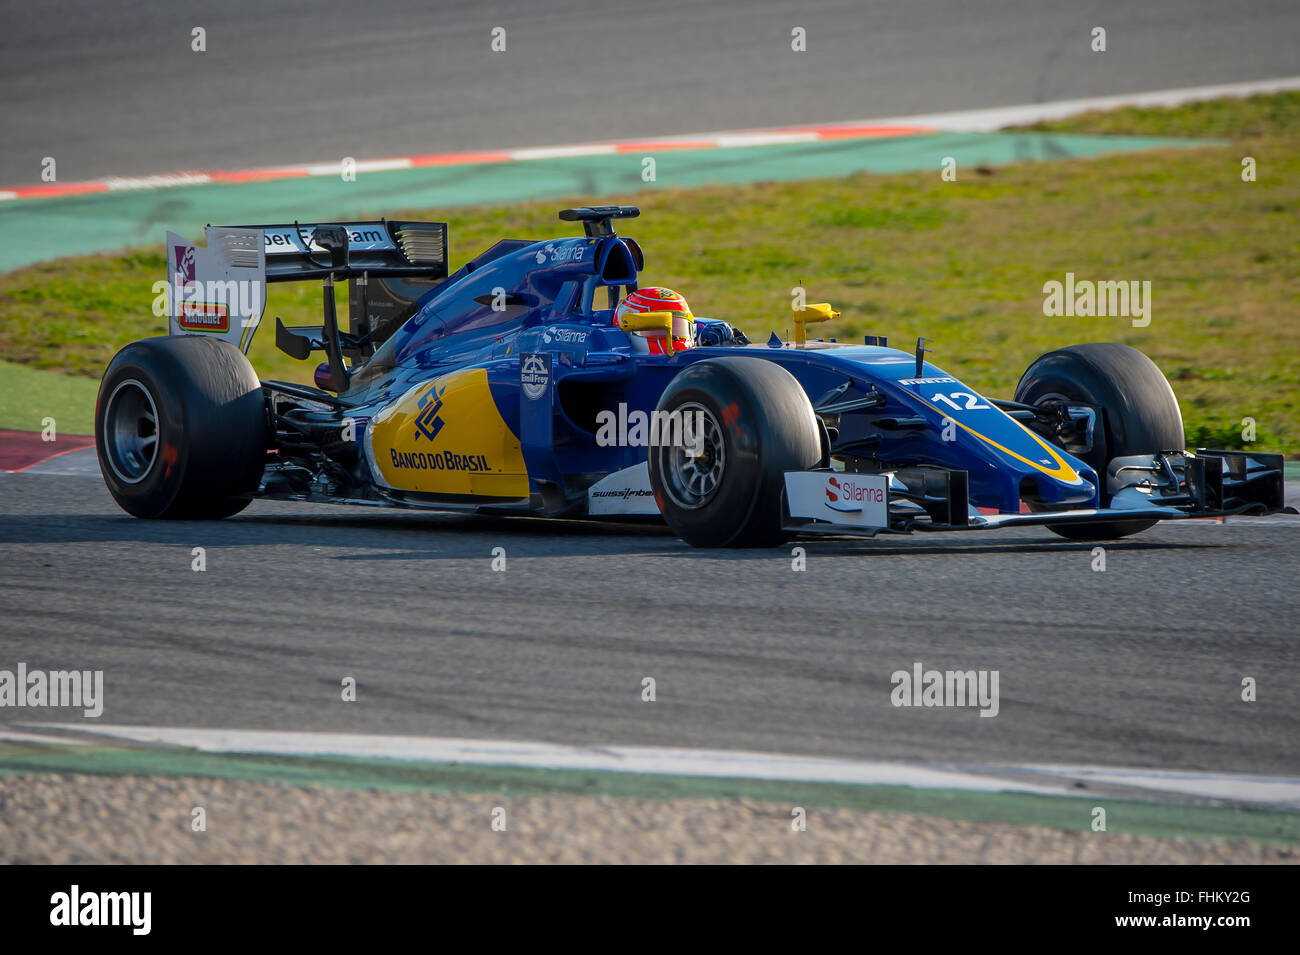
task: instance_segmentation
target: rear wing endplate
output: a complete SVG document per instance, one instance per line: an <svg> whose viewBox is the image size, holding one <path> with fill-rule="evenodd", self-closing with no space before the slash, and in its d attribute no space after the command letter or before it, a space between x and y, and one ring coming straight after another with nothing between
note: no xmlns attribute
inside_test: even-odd
<svg viewBox="0 0 1300 955"><path fill-rule="evenodd" d="M366 222L273 224L250 226L206 226L206 249L168 231L166 235L169 334L201 334L226 340L246 353L266 307L266 283L332 278L338 280L364 276L442 279L448 276L447 223L383 220Z"/></svg>

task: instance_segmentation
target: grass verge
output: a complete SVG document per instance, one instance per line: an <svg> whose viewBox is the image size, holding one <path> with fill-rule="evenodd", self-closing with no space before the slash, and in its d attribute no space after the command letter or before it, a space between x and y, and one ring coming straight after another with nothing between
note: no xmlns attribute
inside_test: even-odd
<svg viewBox="0 0 1300 955"><path fill-rule="evenodd" d="M98 379L66 375L0 360L0 428L27 431L43 431L45 418L54 418L57 434L88 435L93 433L94 406L98 389Z"/></svg>
<svg viewBox="0 0 1300 955"><path fill-rule="evenodd" d="M527 767L429 763L381 758L305 757L208 753L185 749L109 749L0 743L0 774L164 775L239 779L357 789L444 792L493 792L512 796L548 794L661 799L735 799L868 812L903 812L936 817L1090 832L1094 804L1107 808L1107 831L1162 837L1240 839L1293 845L1300 842L1300 814L1291 812L1091 797L1056 796L787 781L681 776L596 770L556 770Z"/></svg>
<svg viewBox="0 0 1300 955"><path fill-rule="evenodd" d="M1244 417L1257 422L1256 447L1300 451L1300 273L1293 267L1300 251L1300 93L1287 93L1158 109L1124 109L1040 125L1047 131L1216 136L1232 145L958 171L957 182L944 182L936 172L657 192L633 196L574 197L573 203L630 201L641 205L643 217L626 228L648 252L644 282L683 290L698 314L732 319L754 338L788 331L791 289L802 281L813 300L831 300L845 316L825 333L845 341L880 333L906 348L921 334L935 340L935 361L989 395L1009 397L1023 369L1043 351L1075 342L1111 340L1138 346L1164 369L1181 401L1189 445L1241 446ZM157 246L123 255L62 259L0 277L0 353L15 363L95 378L121 344L163 330L163 321L151 315L152 284L164 275L162 248ZM1151 324L1135 329L1127 318L1044 317L1042 285L1069 272L1079 279L1151 281ZM545 238L565 231L555 219L558 201L460 211L451 217L454 260L459 262L503 236ZM269 327L278 313L291 323L318 323L319 292L315 286L275 286L266 312ZM270 327L261 331L250 355L263 376L308 380L314 363L295 363L275 350ZM441 217L437 210L374 209L374 215ZM1242 180L1242 160L1254 159L1256 180Z"/></svg>

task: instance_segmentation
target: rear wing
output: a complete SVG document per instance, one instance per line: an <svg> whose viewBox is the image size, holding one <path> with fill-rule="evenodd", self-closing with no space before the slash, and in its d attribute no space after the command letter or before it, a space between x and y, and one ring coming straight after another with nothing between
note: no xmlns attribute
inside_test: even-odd
<svg viewBox="0 0 1300 955"><path fill-rule="evenodd" d="M266 280L271 282L322 279L330 273L337 280L367 274L374 277L409 276L442 279L448 275L447 223L379 220L366 222L303 224L299 223L232 227L262 231L266 264ZM340 229L346 241L341 248L335 243Z"/></svg>
<svg viewBox="0 0 1300 955"><path fill-rule="evenodd" d="M353 279L406 277L434 282L448 277L447 223L383 220L359 222L205 227L206 249L168 231L167 235L169 334L202 334L227 340L246 353L265 310L265 283L295 281Z"/></svg>

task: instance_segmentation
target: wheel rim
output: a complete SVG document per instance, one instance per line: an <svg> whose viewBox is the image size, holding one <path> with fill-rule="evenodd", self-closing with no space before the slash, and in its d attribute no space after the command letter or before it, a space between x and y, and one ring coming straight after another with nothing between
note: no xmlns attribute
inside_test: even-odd
<svg viewBox="0 0 1300 955"><path fill-rule="evenodd" d="M154 400L148 389L137 379L128 379L119 383L109 397L104 415L103 438L106 457L113 473L121 481L128 484L140 483L149 473L157 456L157 412Z"/></svg>
<svg viewBox="0 0 1300 955"><path fill-rule="evenodd" d="M703 440L668 447L662 452L660 470L665 491L674 503L681 508L693 510L705 507L716 494L721 484L726 462L725 447L722 430L712 413L700 403L689 402L674 409L681 413L683 421L700 422Z"/></svg>

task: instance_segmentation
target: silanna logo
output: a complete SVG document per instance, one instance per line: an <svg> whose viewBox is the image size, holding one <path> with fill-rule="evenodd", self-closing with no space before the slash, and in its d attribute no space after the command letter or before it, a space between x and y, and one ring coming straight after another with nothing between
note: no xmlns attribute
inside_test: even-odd
<svg viewBox="0 0 1300 955"><path fill-rule="evenodd" d="M588 336L588 331L554 326L545 330L542 334L541 339L544 344L567 344L582 345L586 343Z"/></svg>
<svg viewBox="0 0 1300 955"><path fill-rule="evenodd" d="M446 386L439 389L435 386L419 399L418 405L422 410L415 419L416 435L416 440L423 436L432 442L445 425L440 415L443 405L442 396L445 392ZM429 399L435 399L432 404Z"/></svg>
<svg viewBox="0 0 1300 955"><path fill-rule="evenodd" d="M825 490L826 497L825 506L831 509L844 512L861 512L865 503L884 503L884 492L882 488L863 485L846 477L833 476L828 478Z"/></svg>
<svg viewBox="0 0 1300 955"><path fill-rule="evenodd" d="M574 245L562 245L557 248L555 243L547 243L542 250L536 252L534 258L538 265L546 264L548 260L552 264L581 262L585 256L586 246L580 244Z"/></svg>

